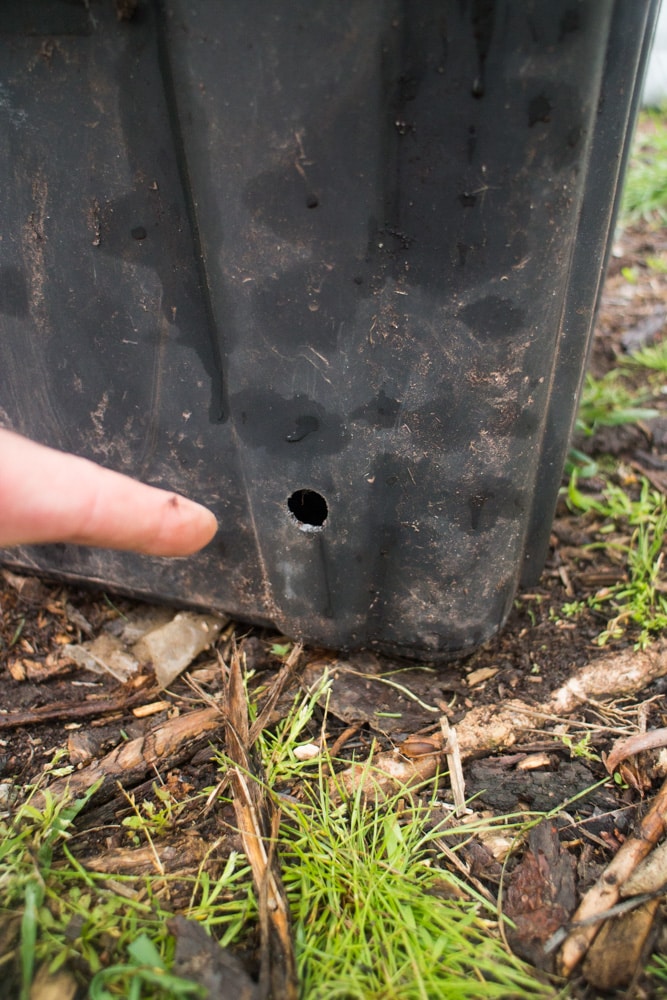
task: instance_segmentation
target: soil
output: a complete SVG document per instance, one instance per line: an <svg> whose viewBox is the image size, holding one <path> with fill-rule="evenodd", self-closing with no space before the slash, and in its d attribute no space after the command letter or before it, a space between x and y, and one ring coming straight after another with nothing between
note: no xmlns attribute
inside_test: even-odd
<svg viewBox="0 0 667 1000"><path fill-rule="evenodd" d="M587 549L596 528L589 518L573 515L562 500L555 515L549 556L538 587L518 594L513 612L501 633L472 655L430 673L368 654L340 659L322 650L304 650L302 666L324 661L352 667L365 678L405 668L402 683L432 709L405 714L406 698L397 688L385 687L382 717L374 717L346 684L327 724L329 746L347 732L340 755L364 760L374 740L387 749L419 733L430 734L443 712L453 725L474 705L502 706L509 698L537 704L580 668L609 652L631 652L638 636L632 627L602 650L595 640L606 624L606 614L585 609L571 618L563 606L585 599L622 577L623 569L610 551ZM135 603L115 596L6 573L0 580L0 684L4 709L0 714L0 783L33 784L53 762L78 767L152 731L176 716L204 703L181 678L166 696L156 690L149 672L122 684L106 672L94 673L75 664L67 655L68 647L98 635L111 623L137 612ZM475 805L499 814L522 808L545 810L572 799L607 775L600 757L620 735L667 726L666 680L661 678L636 695L606 707L591 701L566 721L572 743L588 738L587 753L576 759L549 723L500 756L486 753L464 767L466 796L479 795ZM620 235L612 256L592 350L591 371L598 377L613 368L625 352L664 337L667 307L667 232L640 225ZM569 850L576 863L576 895L580 897L628 835L664 776L654 754L636 769L636 781L609 782L577 803L578 827L563 819L559 826L561 841L578 841ZM639 425L602 428L595 436L574 442L591 455L613 454L630 489L642 473L663 493L667 488L667 399L653 383L649 403L662 415ZM117 791L94 798L78 824L77 855L83 861L116 852L117 864L132 865L126 832L119 824L131 807ZM168 759L168 780L176 795L216 785L218 777L207 734L187 741ZM273 677L283 658L274 647L286 644L284 637L240 624L224 631L216 647L225 658L234 632L258 688ZM217 655L207 650L189 668L201 691L213 698L222 683ZM498 891L498 865L487 853L473 868L493 893ZM124 788L138 797L150 795L154 772L125 777ZM213 812L197 827L198 836L212 843L226 823ZM640 970L627 996L651 996L652 986ZM600 995L579 976L573 986L580 998ZM547 755L543 767L518 770L518 763L539 754ZM228 837L217 851L218 859L233 845ZM523 940L523 953L535 961L535 950ZM152 706L148 716L135 711L146 704ZM519 869L521 854L509 866ZM596 490L595 479L582 488ZM521 953L522 940L511 942Z"/></svg>

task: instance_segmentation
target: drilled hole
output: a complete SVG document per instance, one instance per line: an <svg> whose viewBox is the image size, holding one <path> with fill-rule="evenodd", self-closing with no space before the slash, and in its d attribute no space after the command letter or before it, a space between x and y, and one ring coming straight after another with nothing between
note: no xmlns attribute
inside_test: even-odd
<svg viewBox="0 0 667 1000"><path fill-rule="evenodd" d="M288 508L304 530L322 527L328 515L328 506L323 496L315 491L308 489L301 489L294 492L288 499Z"/></svg>

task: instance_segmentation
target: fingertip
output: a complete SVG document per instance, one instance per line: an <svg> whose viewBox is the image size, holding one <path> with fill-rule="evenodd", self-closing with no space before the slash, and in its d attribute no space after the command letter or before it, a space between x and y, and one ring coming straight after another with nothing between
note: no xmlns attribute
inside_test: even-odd
<svg viewBox="0 0 667 1000"><path fill-rule="evenodd" d="M219 527L217 519L213 513L207 508L200 504L196 504L199 524L200 524L200 538L201 544L197 547L202 548L211 542L215 536Z"/></svg>
<svg viewBox="0 0 667 1000"><path fill-rule="evenodd" d="M171 494L166 501L166 512L165 523L158 539L150 546L151 554L167 556L186 556L198 552L211 542L218 530L218 523L214 514L205 506L176 494Z"/></svg>

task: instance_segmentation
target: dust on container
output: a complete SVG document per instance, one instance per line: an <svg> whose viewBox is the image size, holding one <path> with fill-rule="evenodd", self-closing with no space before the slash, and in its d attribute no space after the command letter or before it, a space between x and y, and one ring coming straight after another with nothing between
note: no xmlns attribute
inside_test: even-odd
<svg viewBox="0 0 667 1000"><path fill-rule="evenodd" d="M6 426L207 503L221 520L219 536L197 557L172 561L59 545L5 551L5 562L150 598L216 608L331 648L364 646L433 660L469 650L502 626L520 580L533 581L540 572L584 365L657 4L624 0L396 2L229 4L182 0L126 5L117 18L113 4L44 4L7 0L0 8L0 114L6 154L0 162L5 199L0 250L0 417Z"/></svg>

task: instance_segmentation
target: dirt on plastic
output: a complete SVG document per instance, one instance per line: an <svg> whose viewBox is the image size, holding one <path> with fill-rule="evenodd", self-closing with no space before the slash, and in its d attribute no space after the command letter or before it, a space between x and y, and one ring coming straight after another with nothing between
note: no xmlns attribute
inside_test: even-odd
<svg viewBox="0 0 667 1000"><path fill-rule="evenodd" d="M119 748L137 744L136 769L117 776L136 799L150 795L157 771L178 798L217 784L219 776L210 746L224 739L223 717L196 732L177 732L177 723L195 710L205 711L224 688L224 665L236 643L258 689L271 683L291 647L286 637L238 623L224 624L212 643L164 693L145 663L125 682L100 665L93 671L70 654L103 634L115 635L145 608L126 598L5 572L0 577L0 791L41 781L55 760L72 775L102 760L110 767ZM500 713L510 703L539 706L579 670L611 654L632 658L639 632L631 626L601 649L598 638L611 614L610 608L567 610L623 578L624 569L611 549L589 548L597 528L592 519L572 512L562 497L557 507L548 559L538 585L518 593L512 613L502 632L470 656L439 667L388 659L364 652L347 655L318 649L303 649L298 670L272 709L274 721L284 715L305 677L316 678L325 666L335 677L326 725L327 742L343 759L365 761L372 749L388 753L417 740L430 741L440 734L442 717L454 728L471 710L486 706ZM667 726L667 678L659 677L631 696L589 699L561 720L537 719L531 733L521 732L513 746L500 753L487 748L464 762L465 796L475 796L475 806L499 814L524 809L547 810L576 798L607 776L602 757L620 737ZM578 823L560 819L551 834L531 841L508 865L509 903L515 923L511 946L537 964L544 941L531 941L520 899L534 890L542 901L547 888L538 861L548 856L567 884L538 913L551 935L554 912L567 921L574 905L615 854L660 786L665 773L656 753L644 755L620 783L610 779L577 803ZM599 379L629 353L663 339L667 322L667 231L641 224L620 234L612 255L589 366ZM629 385L647 390L645 403L659 415L629 426L601 427L593 436L578 436L573 445L593 458L612 455L625 488L633 492L644 475L663 494L667 489L667 397L645 369L631 369ZM110 786L107 794L95 797L78 821L77 856L85 863L113 859L117 871L140 870L148 861L133 853L121 823L129 811L128 800ZM210 811L184 847L188 810L184 811L171 857L173 868L195 865L206 843L221 842L209 863L222 863L225 853L240 846L229 817ZM497 895L501 865L487 846L477 844L469 859L470 872ZM652 987L638 969L619 995L650 996ZM580 977L572 987L581 998L600 995ZM658 908L650 940L659 941L662 924ZM594 477L580 487L593 492L603 484Z"/></svg>

